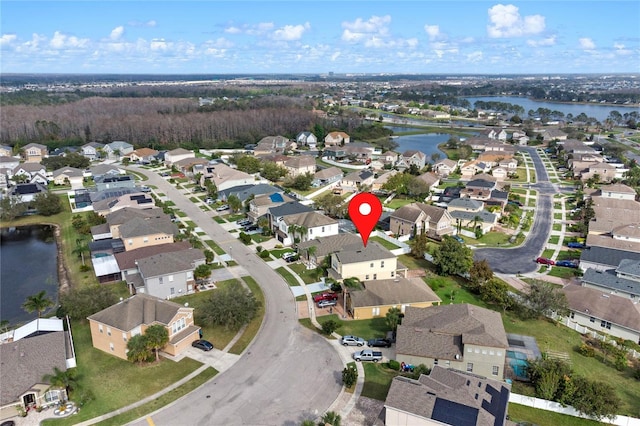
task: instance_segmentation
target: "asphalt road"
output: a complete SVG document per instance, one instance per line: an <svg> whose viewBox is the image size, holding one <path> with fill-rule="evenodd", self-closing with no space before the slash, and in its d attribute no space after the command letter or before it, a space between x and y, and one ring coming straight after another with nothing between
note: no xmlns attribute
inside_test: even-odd
<svg viewBox="0 0 640 426"><path fill-rule="evenodd" d="M491 248L479 249L474 252L474 260L487 260L493 271L505 274L515 274L532 272L538 269L538 265L535 260L542 252L549 237L553 221L553 196L556 192L556 187L549 182L547 173L540 157L535 148L522 148L529 153L534 164L536 179L536 183L531 185L531 188L536 189L538 193L533 223L530 232L522 245L516 248Z"/></svg>
<svg viewBox="0 0 640 426"><path fill-rule="evenodd" d="M200 388L150 416L156 425L268 425L283 424L298 425L305 419L313 419L327 410L341 390L341 372L344 367L338 355L329 343L319 335L299 325L295 304L287 284L282 278L244 245L211 219L211 213L204 212L174 187L157 174L132 167L135 172L146 174L150 178L146 183L157 187L159 192L164 193L204 231L248 271L261 287L265 297L265 315L261 330L239 361ZM148 426L148 422L143 419L131 424Z"/></svg>

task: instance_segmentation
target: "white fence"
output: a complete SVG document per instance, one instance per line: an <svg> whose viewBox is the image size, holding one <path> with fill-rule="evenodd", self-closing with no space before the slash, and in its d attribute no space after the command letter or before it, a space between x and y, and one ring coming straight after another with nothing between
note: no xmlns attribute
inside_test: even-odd
<svg viewBox="0 0 640 426"><path fill-rule="evenodd" d="M369 165L354 165L346 163L337 162L332 160L330 160L326 157L322 157L322 161L328 164L330 164L339 167L349 169L360 170L365 169L369 167Z"/></svg>
<svg viewBox="0 0 640 426"><path fill-rule="evenodd" d="M550 411L581 418L591 419L590 417L579 413L576 409L571 406L563 406L559 403L547 400L511 393L509 398L509 402L527 406L543 410ZM640 426L640 419L626 416L616 416L613 420L607 419L603 422L610 424L621 426Z"/></svg>
<svg viewBox="0 0 640 426"><path fill-rule="evenodd" d="M389 250L396 256L409 253L411 250L408 244L397 239L389 236L383 232L379 231L375 231L370 235L377 236L399 247L398 249Z"/></svg>

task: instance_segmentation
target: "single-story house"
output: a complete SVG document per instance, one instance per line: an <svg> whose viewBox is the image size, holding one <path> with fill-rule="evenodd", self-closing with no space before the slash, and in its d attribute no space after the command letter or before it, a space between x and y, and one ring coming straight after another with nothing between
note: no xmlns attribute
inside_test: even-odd
<svg viewBox="0 0 640 426"><path fill-rule="evenodd" d="M165 165L169 167L181 160L192 158L192 159L196 157L194 152L183 148L178 148L173 150L166 152L164 157Z"/></svg>
<svg viewBox="0 0 640 426"><path fill-rule="evenodd" d="M321 187L341 180L343 176L343 172L338 167L332 166L318 171L314 174L312 184L313 187Z"/></svg>
<svg viewBox="0 0 640 426"><path fill-rule="evenodd" d="M64 167L53 172L53 180L54 184L59 185L65 185L70 184L72 189L79 189L83 188L83 179L84 181L83 171L79 169L71 167Z"/></svg>

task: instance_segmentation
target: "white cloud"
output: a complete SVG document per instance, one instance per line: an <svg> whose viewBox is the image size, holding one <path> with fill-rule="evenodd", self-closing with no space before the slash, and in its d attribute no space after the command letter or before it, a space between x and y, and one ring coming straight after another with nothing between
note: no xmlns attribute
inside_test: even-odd
<svg viewBox="0 0 640 426"><path fill-rule="evenodd" d="M555 35L543 39L537 40L528 40L527 43L529 46L534 47L552 46L556 44L556 37Z"/></svg>
<svg viewBox="0 0 640 426"><path fill-rule="evenodd" d="M225 28L224 32L231 34L238 34L242 32L242 31L240 28L232 26L232 27Z"/></svg>
<svg viewBox="0 0 640 426"><path fill-rule="evenodd" d="M149 46L151 50L156 51L162 50L163 51L168 49L169 48L169 44L163 39L154 39L150 42Z"/></svg>
<svg viewBox="0 0 640 426"><path fill-rule="evenodd" d="M593 42L591 38L584 37L586 38L580 38L579 41L580 47L585 50L594 50L596 47L595 43Z"/></svg>
<svg viewBox="0 0 640 426"><path fill-rule="evenodd" d="M134 27L155 27L158 23L154 20L150 20L145 22L141 21L137 21L133 20L135 21L130 21L129 20L128 25Z"/></svg>
<svg viewBox="0 0 640 426"><path fill-rule="evenodd" d="M341 52L336 52L331 55L330 59L332 62L337 60L341 55Z"/></svg>
<svg viewBox="0 0 640 426"><path fill-rule="evenodd" d="M273 39L286 41L299 40L305 32L311 28L309 21L304 24L294 25L287 25L274 31L273 35Z"/></svg>
<svg viewBox="0 0 640 426"><path fill-rule="evenodd" d="M90 39L81 39L74 36L68 36L58 31L55 31L54 34L49 43L50 47L57 49L82 48L88 45Z"/></svg>
<svg viewBox="0 0 640 426"><path fill-rule="evenodd" d="M349 42L358 42L366 39L373 35L384 36L388 36L388 25L391 21L391 17L388 15L382 16L384 17L373 16L366 21L362 20L362 18L357 18L355 21L351 22L346 21L342 22L343 31L342 40Z"/></svg>
<svg viewBox="0 0 640 426"><path fill-rule="evenodd" d="M215 40L209 40L204 43L204 47L206 48L227 49L233 47L234 44L229 40L225 39L224 37L220 37Z"/></svg>
<svg viewBox="0 0 640 426"><path fill-rule="evenodd" d="M429 40L436 40L440 35L440 29L438 25L428 25L428 24L424 26L424 28L425 32L429 35Z"/></svg>
<svg viewBox="0 0 640 426"><path fill-rule="evenodd" d="M483 52L481 51L474 51L474 52L467 54L466 57L468 62L478 62L482 60L483 58Z"/></svg>
<svg viewBox="0 0 640 426"><path fill-rule="evenodd" d="M110 35L110 39L116 41L120 39L124 32L124 27L122 26L118 26L111 31Z"/></svg>
<svg viewBox="0 0 640 426"><path fill-rule="evenodd" d="M154 27L158 24L157 23L155 20L150 20L145 23L145 26L150 27Z"/></svg>
<svg viewBox="0 0 640 426"><path fill-rule="evenodd" d="M615 54L623 56L630 55L633 53L630 49L627 49L625 45L620 43L614 43L615 53Z"/></svg>
<svg viewBox="0 0 640 426"><path fill-rule="evenodd" d="M511 5L505 5L499 4L492 7L488 10L489 19L490 23L487 27L489 37L494 38L518 37L526 35L537 34L545 30L545 17L538 15L531 15L523 17L520 15L518 7Z"/></svg>
<svg viewBox="0 0 640 426"><path fill-rule="evenodd" d="M232 25L224 29L224 32L230 34L245 34L257 36L261 36L266 34L274 29L275 25L271 22L265 22L252 25L245 24L238 26Z"/></svg>
<svg viewBox="0 0 640 426"><path fill-rule="evenodd" d="M0 38L0 46L4 46L8 45L14 41L17 40L17 36L14 34L3 34Z"/></svg>

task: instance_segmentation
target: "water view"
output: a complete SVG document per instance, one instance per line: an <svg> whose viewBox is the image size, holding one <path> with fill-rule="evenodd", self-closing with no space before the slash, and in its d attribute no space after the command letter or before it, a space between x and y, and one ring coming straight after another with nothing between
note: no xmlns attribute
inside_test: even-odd
<svg viewBox="0 0 640 426"><path fill-rule="evenodd" d="M436 153L440 154L441 158L446 158L446 155L442 151L438 149L438 145L447 141L450 137L450 135L445 133L425 133L423 134L419 134L398 136L393 139L399 146L394 150L401 153L410 150L417 150L426 154L428 163L429 161L430 163L432 154ZM395 132L409 131L414 129L410 128L390 127Z"/></svg>
<svg viewBox="0 0 640 426"><path fill-rule="evenodd" d="M471 97L465 98L473 105L477 101L511 103L509 104L518 105L524 108L526 115L529 110L536 110L539 108L546 108L554 111L560 111L566 115L570 113L575 117L584 112L589 117L593 117L602 122L608 117L611 111L617 111L621 114L633 112L634 111L640 113L640 109L636 107L631 107L619 105L614 106L606 105L578 104L572 104L537 101L529 99L525 97L505 96L488 96L484 97Z"/></svg>
<svg viewBox="0 0 640 426"><path fill-rule="evenodd" d="M26 298L44 290L52 300L57 301L58 286L57 269L57 248L54 237L54 228L50 226L28 226L13 228L2 228L0 243L0 319L9 321L13 325L27 322L37 317L37 313L28 313L21 307Z"/></svg>

